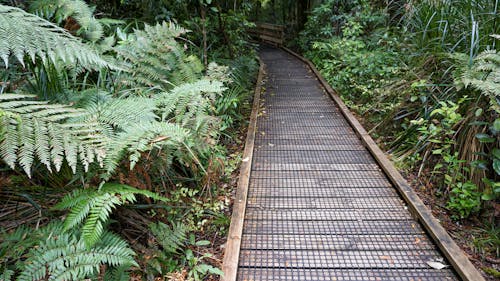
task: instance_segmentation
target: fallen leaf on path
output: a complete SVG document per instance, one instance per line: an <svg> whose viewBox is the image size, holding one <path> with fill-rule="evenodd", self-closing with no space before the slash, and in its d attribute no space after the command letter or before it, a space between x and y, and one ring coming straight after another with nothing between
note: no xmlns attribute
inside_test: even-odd
<svg viewBox="0 0 500 281"><path fill-rule="evenodd" d="M426 263L431 267L435 269L439 269L438 270L448 267L448 265L443 264L439 262L433 261L427 261Z"/></svg>

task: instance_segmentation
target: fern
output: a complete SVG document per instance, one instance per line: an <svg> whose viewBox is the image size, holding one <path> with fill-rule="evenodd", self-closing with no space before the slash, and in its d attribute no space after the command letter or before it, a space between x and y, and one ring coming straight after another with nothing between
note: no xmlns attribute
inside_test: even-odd
<svg viewBox="0 0 500 281"><path fill-rule="evenodd" d="M106 271L106 272L104 280L119 281L127 281L131 280L130 275L128 271L129 270L129 266L124 265L126 266L121 266L112 268Z"/></svg>
<svg viewBox="0 0 500 281"><path fill-rule="evenodd" d="M200 135L207 136L209 129L214 129L214 125L217 124L217 120L210 115L213 104L217 96L223 92L224 88L221 82L215 82L203 79L192 83L186 83L172 89L171 91L160 94L157 98L157 103L161 116L161 120L168 120L173 121L182 126L190 129Z"/></svg>
<svg viewBox="0 0 500 281"><path fill-rule="evenodd" d="M472 65L469 65L468 58L465 54L455 54L452 56L458 63L459 67L455 73L455 82L458 88L471 87L477 89L484 95L488 97L492 109L500 113L500 105L499 101L500 93L500 54L494 50L487 50L479 54L474 60Z"/></svg>
<svg viewBox="0 0 500 281"><path fill-rule="evenodd" d="M174 224L171 227L161 222L149 225L151 232L155 238L156 242L158 242L165 252L169 254L178 254L187 241L187 235L188 229L184 224L180 223Z"/></svg>
<svg viewBox="0 0 500 281"><path fill-rule="evenodd" d="M93 8L92 10L84 0L37 0L30 3L30 12L36 14L49 20L53 20L60 25L63 21L67 21L70 17L76 21L80 27L77 32L79 34L84 36L88 41L95 42L103 36L103 27L93 15Z"/></svg>
<svg viewBox="0 0 500 281"><path fill-rule="evenodd" d="M75 173L78 162L87 170L90 164L96 162L103 166L106 146L106 139L98 130L94 129L95 123L87 122L70 122L70 118L82 116L84 112L65 105L57 104L49 104L44 101L36 101L34 96L19 94L1 94L0 99L0 157L13 169L18 163L30 177L32 168L36 158L51 172L53 167L59 171L65 159Z"/></svg>
<svg viewBox="0 0 500 281"><path fill-rule="evenodd" d="M110 272L120 271L124 274L132 266L138 266L133 257L135 253L131 250L125 241L116 235L109 232L103 233L99 242L89 249L80 236L80 232L74 229L64 232L61 222L56 222L36 230L22 226L11 233L2 233L0 237L2 250L6 249L0 256L4 271L12 277L17 273L16 280L82 280L86 278L95 279L101 268L105 264ZM109 278L105 280L124 280Z"/></svg>
<svg viewBox="0 0 500 281"><path fill-rule="evenodd" d="M129 160L131 164L131 169L133 169L135 164L140 160L142 152L149 151L156 147L161 149L167 153L167 158L163 160L170 163L173 152L183 148L189 135L188 131L175 124L167 123L155 122L136 124L127 128L127 131L123 132L117 134L110 144L105 163L108 178L113 173L125 155L129 155Z"/></svg>
<svg viewBox="0 0 500 281"><path fill-rule="evenodd" d="M51 62L56 64L61 60L69 65L76 65L78 64L87 69L98 69L104 67L112 67L92 49L63 29L39 17L14 7L0 5L0 55L6 67L8 67L10 57L14 56L24 67L26 54L34 63L38 57L44 63Z"/></svg>
<svg viewBox="0 0 500 281"><path fill-rule="evenodd" d="M188 31L172 23L164 23L153 26L146 25L144 30L137 30L122 41L120 45L115 50L126 71L123 75L123 83L136 87L138 86L149 89L154 88L158 91L169 89L176 85L193 81L201 77L201 72L203 68L200 61L196 57L186 55L183 48L175 39Z"/></svg>
<svg viewBox="0 0 500 281"><path fill-rule="evenodd" d="M158 119L155 113L156 107L155 101L150 98L136 96L125 98L114 98L108 93L92 89L81 93L81 97L76 102L76 107L85 109L86 113L80 120L87 122L96 122L101 124L102 128L107 128L108 134L110 134L114 131L121 131L125 130L130 126L141 123L152 122Z"/></svg>
<svg viewBox="0 0 500 281"><path fill-rule="evenodd" d="M82 235L84 242L90 247L96 244L99 240L104 232L104 225L113 210L118 206L129 203L134 203L136 200L135 194L139 194L157 200L165 201L166 199L150 191L137 189L126 185L121 184L105 183L99 190L83 189L78 189L63 198L54 208L59 210L70 209L70 212L64 222L64 230L68 231L79 225L83 222Z"/></svg>
<svg viewBox="0 0 500 281"><path fill-rule="evenodd" d="M70 233L56 233L40 243L37 247L32 248L28 254L28 258L21 267L21 272L17 280L20 281L26 281L39 280L47 278L51 280L80 280L85 278L94 277L99 271L101 265L106 264L112 267L137 265L133 258L134 252L129 248L124 240L113 234L106 232L102 236L99 244L92 248L86 247L86 244L75 235Z"/></svg>

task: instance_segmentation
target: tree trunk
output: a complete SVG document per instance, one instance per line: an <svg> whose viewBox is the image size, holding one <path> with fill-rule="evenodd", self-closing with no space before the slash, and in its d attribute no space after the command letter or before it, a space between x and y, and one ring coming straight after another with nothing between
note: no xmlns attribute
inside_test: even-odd
<svg viewBox="0 0 500 281"><path fill-rule="evenodd" d="M225 29L225 24L222 18L222 9L220 5L217 6L218 10L218 17L219 31L223 36L223 38L224 42L228 49L230 58L233 59L234 59L234 55L231 44L229 43L231 43Z"/></svg>
<svg viewBox="0 0 500 281"><path fill-rule="evenodd" d="M203 61L205 68L206 69L208 65L207 43L206 23L206 10L204 5L202 3L200 6L200 10L202 29L202 34L203 54Z"/></svg>

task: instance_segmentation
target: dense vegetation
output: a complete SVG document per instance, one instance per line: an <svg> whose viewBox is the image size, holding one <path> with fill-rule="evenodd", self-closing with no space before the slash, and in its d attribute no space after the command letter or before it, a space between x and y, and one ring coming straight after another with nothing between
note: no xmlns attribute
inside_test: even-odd
<svg viewBox="0 0 500 281"><path fill-rule="evenodd" d="M315 0L303 1L281 0L112 0L30 0L22 1L0 0L0 229L0 280L215 280L220 273L220 257L229 221L230 198L240 157L242 140L257 64L254 44L249 43L248 30L256 21L286 24L289 45L311 59L348 105L359 115L370 132L389 153L429 203L452 218L452 226L467 226L467 231L451 230L482 258L485 272L498 277L499 244L500 148L500 73L498 1L442 0Z"/></svg>
<svg viewBox="0 0 500 281"><path fill-rule="evenodd" d="M422 193L429 196L426 200L436 207L440 206L450 214L456 224L475 225L468 235L471 245L485 259L495 264L499 257L500 243L498 217L500 190L500 149L499 144L500 122L500 55L497 51L500 35L498 1L389 1L389 4L378 1L358 0L354 1L328 0L315 7L295 44L320 70L332 86L338 90L344 100L363 120L368 129L391 154L394 160L401 168L417 178L416 185ZM488 273L498 276L498 269L484 267Z"/></svg>
<svg viewBox="0 0 500 281"><path fill-rule="evenodd" d="M253 46L248 43L245 30L249 24L245 19L247 7L229 8L224 2L198 1L174 1L170 4L159 1L123 1L119 2L70 0L1 1L0 9L0 156L1 215L0 252L0 280L81 280L85 278L115 280L169 278L201 280L208 275L220 275L220 256L214 257L225 238L233 176L240 160L238 136L250 104L254 76L258 67Z"/></svg>

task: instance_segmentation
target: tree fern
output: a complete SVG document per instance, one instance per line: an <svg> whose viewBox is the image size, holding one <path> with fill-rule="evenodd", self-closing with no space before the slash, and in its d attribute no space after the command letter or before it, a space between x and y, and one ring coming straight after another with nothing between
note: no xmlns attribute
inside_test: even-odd
<svg viewBox="0 0 500 281"><path fill-rule="evenodd" d="M56 65L60 60L66 63L72 65L78 64L88 69L98 69L102 67L107 67L111 66L92 49L70 34L65 30L46 20L17 8L8 6L0 5L0 55L6 67L8 67L10 57L14 56L24 67L25 57L26 54L34 63L37 57L45 63L50 61Z"/></svg>
<svg viewBox="0 0 500 281"><path fill-rule="evenodd" d="M55 209L69 209L70 211L64 223L64 230L68 231L79 225L83 222L82 233L82 237L88 247L92 246L98 242L104 232L104 225L114 208L124 204L136 202L136 193L157 200L167 200L150 191L137 189L129 186L120 184L106 183L99 190L85 189L78 189L63 198L55 207Z"/></svg>
<svg viewBox="0 0 500 281"><path fill-rule="evenodd" d="M103 166L106 147L106 139L99 131L94 128L95 123L87 122L72 122L67 120L82 116L84 112L65 105L57 104L49 104L44 101L36 101L34 96L19 94L1 94L0 99L0 152L0 157L13 169L18 163L29 176L31 176L31 170L36 158L50 171L54 168L59 171L65 159L75 173L78 162L87 170L91 163L96 162Z"/></svg>
<svg viewBox="0 0 500 281"><path fill-rule="evenodd" d="M137 30L122 41L120 45L114 49L118 55L118 59L123 62L123 67L127 70L124 74L123 83L137 87L140 86L147 88L155 88L159 91L171 88L184 82L189 82L201 77L202 64L196 57L186 55L183 46L176 41L176 37L183 34L187 31L172 23L164 23L153 26L146 25L144 30Z"/></svg>

